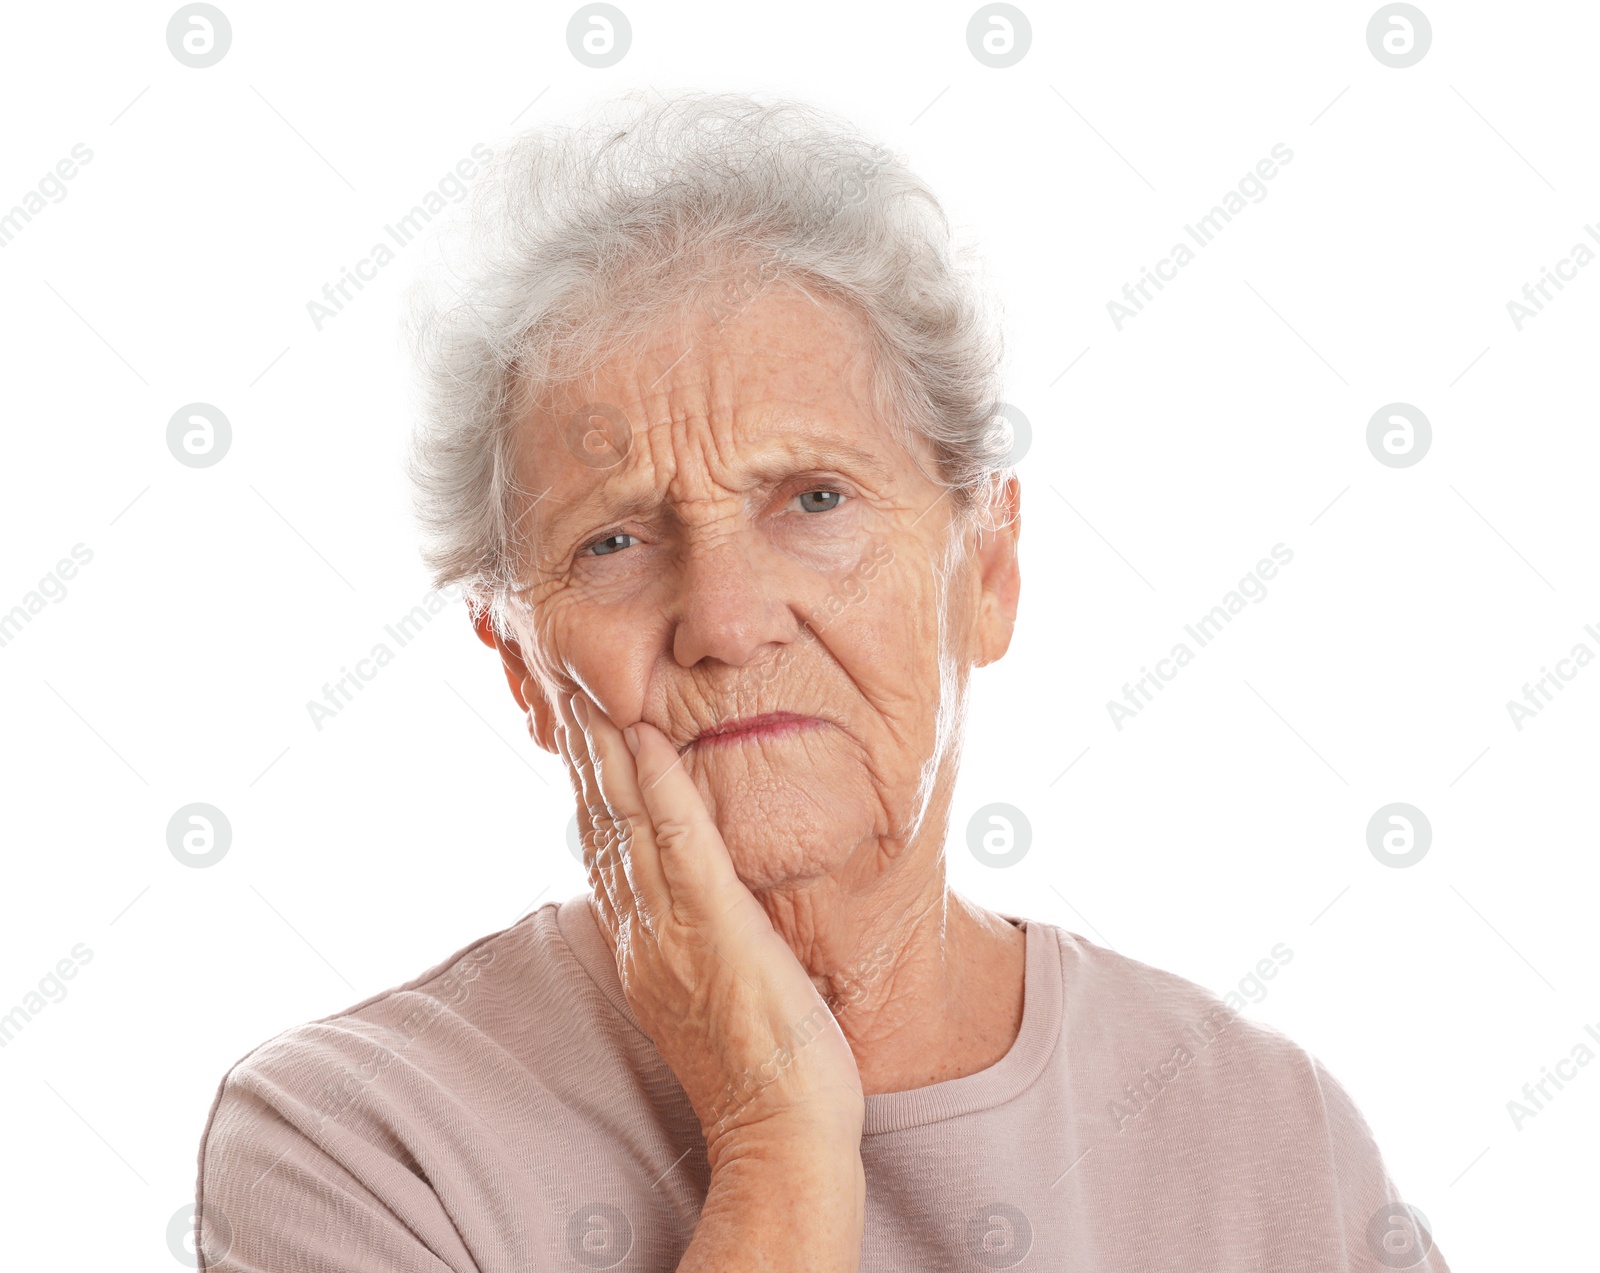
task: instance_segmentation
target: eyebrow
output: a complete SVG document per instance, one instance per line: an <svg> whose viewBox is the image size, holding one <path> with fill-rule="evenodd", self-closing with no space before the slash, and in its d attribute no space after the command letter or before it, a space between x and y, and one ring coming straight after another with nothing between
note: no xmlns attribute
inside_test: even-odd
<svg viewBox="0 0 1600 1273"><path fill-rule="evenodd" d="M886 482L890 476L888 466L874 453L845 442L804 444L797 448L798 454L753 461L746 470L771 485L798 474L825 469L855 468L865 470L868 475L880 482Z"/></svg>
<svg viewBox="0 0 1600 1273"><path fill-rule="evenodd" d="M754 485L775 486L798 475L825 470L859 470L879 484L887 483L890 475L889 467L880 456L849 443L832 442L824 444L802 444L791 453L756 459L740 467L740 475L752 478ZM590 511L604 514L604 519L620 521L653 513L663 502L660 492L652 489L617 495L608 500L601 485L577 501L562 503L552 521L554 525Z"/></svg>

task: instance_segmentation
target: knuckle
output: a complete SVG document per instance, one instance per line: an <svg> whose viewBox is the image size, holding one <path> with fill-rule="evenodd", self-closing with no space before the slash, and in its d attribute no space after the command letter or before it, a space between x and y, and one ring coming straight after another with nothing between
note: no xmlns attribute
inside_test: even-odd
<svg viewBox="0 0 1600 1273"><path fill-rule="evenodd" d="M669 815L658 820L655 830L657 843L662 848L669 851L680 848L691 839L694 829L694 824L685 818Z"/></svg>

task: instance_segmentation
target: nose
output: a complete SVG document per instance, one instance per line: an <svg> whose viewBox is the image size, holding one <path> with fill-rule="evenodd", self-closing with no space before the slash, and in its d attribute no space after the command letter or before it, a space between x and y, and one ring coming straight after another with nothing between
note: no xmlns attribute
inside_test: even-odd
<svg viewBox="0 0 1600 1273"><path fill-rule="evenodd" d="M685 546L678 575L675 604L674 657L681 667L691 667L707 658L738 668L759 662L798 637L799 621L777 592L779 577L769 564L758 563L756 548L736 532L695 535Z"/></svg>

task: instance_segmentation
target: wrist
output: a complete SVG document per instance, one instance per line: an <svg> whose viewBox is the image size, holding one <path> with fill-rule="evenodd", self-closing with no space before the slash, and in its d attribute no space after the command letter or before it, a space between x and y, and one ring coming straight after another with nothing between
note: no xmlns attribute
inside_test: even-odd
<svg viewBox="0 0 1600 1273"><path fill-rule="evenodd" d="M864 1121L864 1107L858 1106L837 1109L793 1108L776 1113L754 1111L747 1105L730 1108L714 1121L702 1124L702 1133L708 1146L744 1142L777 1147L797 1143L854 1148L859 1142Z"/></svg>
<svg viewBox="0 0 1600 1273"><path fill-rule="evenodd" d="M859 1266L865 1222L866 1190L859 1144L842 1146L819 1140L741 1139L729 1143L722 1158L715 1163L693 1240L678 1273L731 1269L780 1269L808 1273L855 1273Z"/></svg>
<svg viewBox="0 0 1600 1273"><path fill-rule="evenodd" d="M761 1173L777 1170L789 1174L797 1181L836 1181L861 1174L860 1140L862 1119L843 1112L834 1117L774 1117L726 1130L707 1138L708 1157L713 1183L719 1175L740 1176L750 1172Z"/></svg>

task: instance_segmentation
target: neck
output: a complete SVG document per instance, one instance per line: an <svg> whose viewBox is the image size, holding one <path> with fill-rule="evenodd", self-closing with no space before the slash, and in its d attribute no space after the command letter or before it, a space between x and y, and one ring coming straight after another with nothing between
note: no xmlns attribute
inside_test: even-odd
<svg viewBox="0 0 1600 1273"><path fill-rule="evenodd" d="M978 1072L999 1062L1017 1038L1023 1016L1026 938L1021 929L947 890L940 858L916 887L906 888L903 869L883 873L870 888L832 876L791 889L763 890L756 895L776 929L808 972L852 1048L866 1095L909 1090Z"/></svg>
<svg viewBox="0 0 1600 1273"><path fill-rule="evenodd" d="M879 887L868 893L842 892L831 878L803 891L758 894L773 924L806 968L854 1051L865 1094L908 1090L983 1070L1001 1059L1016 1038L1022 1019L1025 941L1023 932L999 916L973 905L946 889L941 863L916 889L896 888L895 871L879 878Z"/></svg>

